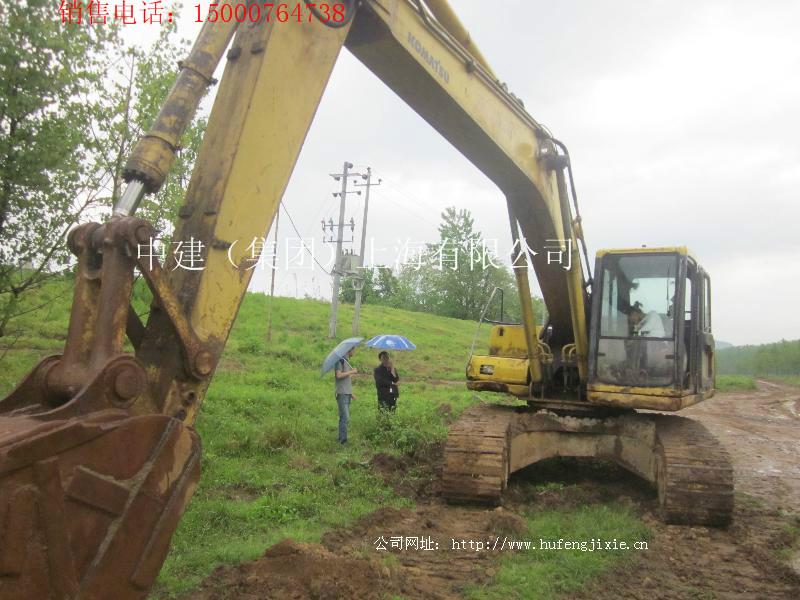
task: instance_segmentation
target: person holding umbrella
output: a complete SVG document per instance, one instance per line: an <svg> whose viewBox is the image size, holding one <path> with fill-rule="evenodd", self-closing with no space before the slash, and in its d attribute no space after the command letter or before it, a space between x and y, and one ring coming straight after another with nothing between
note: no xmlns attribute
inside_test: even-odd
<svg viewBox="0 0 800 600"><path fill-rule="evenodd" d="M321 376L335 367L335 393L339 412L338 439L340 444L347 444L347 432L350 414L350 401L356 399L352 386L352 376L359 372L351 366L348 359L353 356L357 347L364 338L349 338L339 344L326 358L321 367Z"/></svg>
<svg viewBox="0 0 800 600"><path fill-rule="evenodd" d="M396 411L396 402L399 395L399 390L397 384L399 377L388 352L384 350L379 353L380 365L374 369L374 378L377 390L379 410L390 412Z"/></svg>
<svg viewBox="0 0 800 600"><path fill-rule="evenodd" d="M383 334L372 338L366 343L368 347L383 350L378 355L381 363L374 371L374 377L377 391L379 411L394 412L396 408L396 402L399 395L398 383L399 377L387 350L412 350L417 348L409 339L399 335Z"/></svg>
<svg viewBox="0 0 800 600"><path fill-rule="evenodd" d="M352 347L347 353L336 365L335 370L335 392L338 406L339 416L339 435L338 440L341 445L347 443L347 432L350 415L350 401L357 399L353 392L351 376L358 373L357 369L353 368L347 360L354 355L356 348Z"/></svg>

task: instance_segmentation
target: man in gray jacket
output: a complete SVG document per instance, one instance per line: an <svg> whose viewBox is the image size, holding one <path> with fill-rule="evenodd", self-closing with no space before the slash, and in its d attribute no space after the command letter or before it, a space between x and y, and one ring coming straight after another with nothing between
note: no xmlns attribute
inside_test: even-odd
<svg viewBox="0 0 800 600"><path fill-rule="evenodd" d="M349 421L349 411L351 399L355 401L356 397L353 393L351 376L357 374L358 370L351 366L348 360L355 352L356 348L354 347L336 364L335 371L335 390L339 414L339 427L338 440L341 445L347 443L347 429Z"/></svg>

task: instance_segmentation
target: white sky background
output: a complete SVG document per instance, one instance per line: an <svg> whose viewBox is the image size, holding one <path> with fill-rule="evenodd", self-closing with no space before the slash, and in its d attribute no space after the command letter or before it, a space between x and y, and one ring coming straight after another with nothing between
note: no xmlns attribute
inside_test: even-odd
<svg viewBox="0 0 800 600"><path fill-rule="evenodd" d="M800 238L795 231L800 221L800 70L800 1L776 0L761 4L738 0L661 1L521 0L450 0L495 71L537 120L545 124L570 150L590 257L598 248L687 244L712 276L715 338L739 344L800 338L800 313L789 300L800 296ZM340 171L344 159L363 171L368 164L385 185L372 189L368 235L388 251L378 262L390 261L397 240L436 241L440 213L447 205L470 209L484 238L497 239L504 259L509 250L510 238L504 199L496 187L345 50L329 84L283 200L303 237L315 237L316 249L325 263L329 246L322 246L321 218L338 218L338 185L327 174ZM330 279L320 270L280 268L276 276L276 294L330 297ZM180 33L191 38L198 31L193 1L178 19ZM130 39L143 44L155 37L155 26L129 26ZM363 206L360 196L350 195L346 220L355 216L357 243ZM269 269L255 273L250 290L269 290ZM283 213L280 221L279 259L287 237L296 237Z"/></svg>

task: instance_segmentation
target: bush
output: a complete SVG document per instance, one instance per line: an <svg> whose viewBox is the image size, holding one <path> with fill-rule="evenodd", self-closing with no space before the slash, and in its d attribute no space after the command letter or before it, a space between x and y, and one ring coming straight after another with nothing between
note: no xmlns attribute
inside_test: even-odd
<svg viewBox="0 0 800 600"><path fill-rule="evenodd" d="M716 380L716 389L723 392L741 390L756 390L756 384L754 378L746 375L719 375Z"/></svg>

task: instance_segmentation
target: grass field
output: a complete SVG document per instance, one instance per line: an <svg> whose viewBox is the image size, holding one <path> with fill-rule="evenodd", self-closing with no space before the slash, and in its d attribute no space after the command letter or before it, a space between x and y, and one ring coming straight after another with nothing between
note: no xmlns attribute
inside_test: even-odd
<svg viewBox="0 0 800 600"><path fill-rule="evenodd" d="M649 534L647 528L627 510L615 505L589 505L574 509L556 509L530 512L526 517L528 528L525 538L532 541L533 549L509 554L501 558L501 568L491 584L485 587L474 587L468 590L467 597L471 600L544 600L561 596L577 590L591 578L602 573L617 561L630 559L634 552L632 547L634 543L648 540ZM569 550L556 550L557 540L589 540L598 538L609 540L614 539L627 542L628 551L592 551L589 544Z"/></svg>
<svg viewBox="0 0 800 600"><path fill-rule="evenodd" d="M330 305L315 300L273 299L273 338L269 344L265 338L269 298L248 293L196 425L204 445L201 483L181 522L154 592L157 597L173 597L196 586L217 564L234 563L258 557L266 547L288 536L299 541L317 541L326 530L347 524L381 506L413 506L413 500L397 495L367 464L375 453L411 454L446 438L447 428L440 406L446 404L453 415L477 400L462 384L464 367L475 332L475 323L365 305L361 315L362 334L403 333L418 345L416 352L396 353L395 362L402 378L398 410L389 427L378 418L371 371L377 362L375 353L361 350L351 362L366 374L356 379L349 445L343 448L336 441L337 415L332 376L319 377L318 366L333 344L325 336ZM521 553L505 559L492 584L469 592L474 598L548 598L577 588L587 578L605 569L616 558L610 555L580 552L543 555ZM45 309L23 316L15 325L19 330L1 362L0 385L4 393L43 355L61 350L68 323L70 281L61 281L44 286L34 302L52 301ZM601 534L619 538L641 538L645 527L627 510L613 503L595 503L576 509L533 511L527 515L532 533L587 539ZM344 306L340 315L340 338L349 336L352 307ZM147 305L140 296L135 303L140 313Z"/></svg>
<svg viewBox="0 0 800 600"><path fill-rule="evenodd" d="M716 389L722 392L728 391L751 390L756 389L756 383L754 377L747 375L718 375L716 381Z"/></svg>

